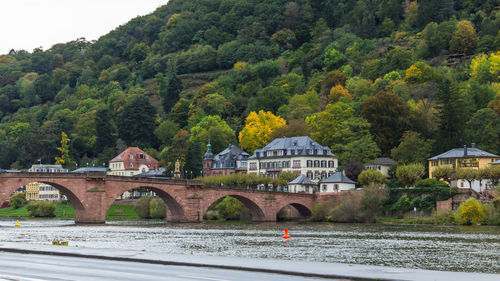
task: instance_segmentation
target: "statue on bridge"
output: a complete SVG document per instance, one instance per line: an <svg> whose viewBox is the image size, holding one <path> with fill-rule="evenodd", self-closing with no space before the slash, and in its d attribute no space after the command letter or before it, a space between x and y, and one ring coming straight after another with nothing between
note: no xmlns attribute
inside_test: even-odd
<svg viewBox="0 0 500 281"><path fill-rule="evenodd" d="M174 176L174 178L179 179L181 178L180 165L179 159L177 159L175 163Z"/></svg>

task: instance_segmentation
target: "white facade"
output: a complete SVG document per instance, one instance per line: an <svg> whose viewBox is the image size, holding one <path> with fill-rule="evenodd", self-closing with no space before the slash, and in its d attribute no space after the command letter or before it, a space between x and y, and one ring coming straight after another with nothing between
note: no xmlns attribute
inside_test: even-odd
<svg viewBox="0 0 500 281"><path fill-rule="evenodd" d="M134 176L142 173L147 172L150 170L148 166L144 164L141 164L137 170L129 167L126 169L125 167L126 163L124 162L112 162L110 163L109 164L109 170L107 173L108 175L127 176Z"/></svg>
<svg viewBox="0 0 500 281"><path fill-rule="evenodd" d="M355 188L355 184L353 183L321 183L320 186L320 191L318 192L325 193L331 193L349 190L354 190Z"/></svg>
<svg viewBox="0 0 500 281"><path fill-rule="evenodd" d="M313 185L295 184L289 184L288 187L288 192L295 193L306 193L313 194L315 186Z"/></svg>
<svg viewBox="0 0 500 281"><path fill-rule="evenodd" d="M338 165L338 160L330 156L313 155L309 156L268 157L260 159L252 159L248 160L248 173L254 173L275 178L278 178L280 172L284 171L297 172L305 175L310 179L315 182L326 178L336 172Z"/></svg>

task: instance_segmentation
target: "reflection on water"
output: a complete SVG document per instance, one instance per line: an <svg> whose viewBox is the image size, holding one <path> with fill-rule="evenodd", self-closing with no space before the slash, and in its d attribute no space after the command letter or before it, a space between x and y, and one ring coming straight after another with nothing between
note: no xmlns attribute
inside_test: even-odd
<svg viewBox="0 0 500 281"><path fill-rule="evenodd" d="M70 241L70 246L97 248L117 248L183 254L230 256L349 263L379 265L441 270L477 272L500 273L500 227L481 227L406 225L336 224L315 224L281 223L259 224L229 223L171 224L163 222L129 221L110 222L105 225L93 226L74 225L71 221L55 220L30 220L21 222L21 227L15 228L13 220L0 220L0 241L19 242L39 244L49 244L54 240ZM284 227L288 227L291 238L286 244L281 237Z"/></svg>

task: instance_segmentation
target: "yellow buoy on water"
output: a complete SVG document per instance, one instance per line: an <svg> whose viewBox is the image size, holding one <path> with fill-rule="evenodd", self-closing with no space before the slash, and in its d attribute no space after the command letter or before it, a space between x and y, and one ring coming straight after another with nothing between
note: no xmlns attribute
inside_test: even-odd
<svg viewBox="0 0 500 281"><path fill-rule="evenodd" d="M16 222L15 227L19 227L19 220L16 220Z"/></svg>

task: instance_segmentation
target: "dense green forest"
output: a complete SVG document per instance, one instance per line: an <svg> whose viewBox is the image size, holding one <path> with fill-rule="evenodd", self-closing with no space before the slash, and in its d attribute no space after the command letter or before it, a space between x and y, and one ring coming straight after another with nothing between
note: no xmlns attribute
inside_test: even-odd
<svg viewBox="0 0 500 281"><path fill-rule="evenodd" d="M388 0L266 0L172 0L149 15L135 18L94 42L81 39L52 46L49 50L36 49L31 52L16 49L0 57L0 168L26 168L39 159L44 163L53 163L64 131L69 137L69 156L65 164L69 167L104 164L127 146L139 146L169 167L178 157L196 177L201 169L201 158L209 138L215 154L231 143L241 144L250 152L273 137L303 135L307 134L323 145L330 146L343 165L351 161L367 161L378 156L389 156L401 163L422 162L433 154L474 142L481 148L500 155L500 4L498 0L430 0L410 1ZM288 125L268 130L244 130L251 123L264 126L268 123ZM265 111L252 117L251 112Z"/></svg>

